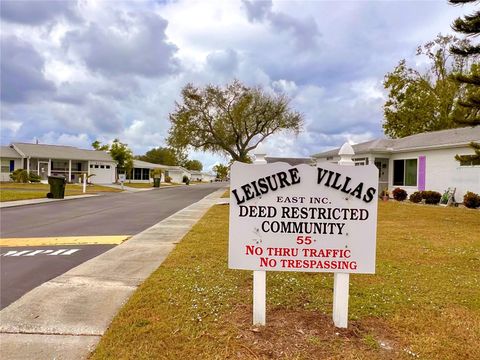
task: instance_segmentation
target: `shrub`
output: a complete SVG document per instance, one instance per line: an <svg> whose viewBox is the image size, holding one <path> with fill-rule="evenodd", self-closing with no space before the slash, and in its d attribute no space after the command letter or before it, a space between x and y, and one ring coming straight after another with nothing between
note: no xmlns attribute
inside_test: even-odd
<svg viewBox="0 0 480 360"><path fill-rule="evenodd" d="M395 188L392 192L393 198L398 201L404 201L407 197L407 192L404 190L400 188Z"/></svg>
<svg viewBox="0 0 480 360"><path fill-rule="evenodd" d="M433 191L423 191L422 194L423 199L425 199L425 203L428 204L435 204L435 205L439 203L442 196L439 192Z"/></svg>
<svg viewBox="0 0 480 360"><path fill-rule="evenodd" d="M10 175L11 180L18 183L28 183L29 179L29 175L27 171L23 169L16 169L18 170L14 170Z"/></svg>
<svg viewBox="0 0 480 360"><path fill-rule="evenodd" d="M414 203L420 203L422 201L423 197L422 192L418 191L416 191L409 196L409 200Z"/></svg>
<svg viewBox="0 0 480 360"><path fill-rule="evenodd" d="M161 178L162 172L162 170L158 168L154 169L152 169L150 173L150 177L155 178Z"/></svg>
<svg viewBox="0 0 480 360"><path fill-rule="evenodd" d="M184 175L182 179L182 182L185 183L189 182L189 179L187 175Z"/></svg>
<svg viewBox="0 0 480 360"><path fill-rule="evenodd" d="M172 179L170 176L166 175L165 178L165 182L167 183L171 183Z"/></svg>
<svg viewBox="0 0 480 360"><path fill-rule="evenodd" d="M382 190L380 194L380 197L385 197L383 196L389 197L389 192L388 188L386 188Z"/></svg>
<svg viewBox="0 0 480 360"><path fill-rule="evenodd" d="M464 199L463 201L464 205L468 208L475 208L480 207L480 195L477 194L472 192L468 192L464 195Z"/></svg>
<svg viewBox="0 0 480 360"><path fill-rule="evenodd" d="M36 183L41 181L41 177L35 173L31 172L29 174L29 181L33 183Z"/></svg>

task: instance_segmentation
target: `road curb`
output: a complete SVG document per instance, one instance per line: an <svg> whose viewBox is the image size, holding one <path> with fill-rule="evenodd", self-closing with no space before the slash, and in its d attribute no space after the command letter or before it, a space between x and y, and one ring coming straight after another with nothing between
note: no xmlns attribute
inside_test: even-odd
<svg viewBox="0 0 480 360"><path fill-rule="evenodd" d="M142 282L158 267L198 220L218 201L226 189L222 188L208 195L199 201L183 209L136 235L127 241L51 280L30 291L21 298L0 311L0 336L2 359L23 359L27 358L46 359L83 359L88 357L108 327L113 318Z"/></svg>

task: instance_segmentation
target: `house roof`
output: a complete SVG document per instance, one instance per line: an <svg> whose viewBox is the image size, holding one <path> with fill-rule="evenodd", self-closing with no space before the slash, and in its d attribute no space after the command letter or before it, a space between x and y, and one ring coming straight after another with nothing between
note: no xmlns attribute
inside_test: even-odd
<svg viewBox="0 0 480 360"><path fill-rule="evenodd" d="M146 168L153 169L157 168L164 169L169 167L164 165L152 163L134 159L133 162L134 169L135 168Z"/></svg>
<svg viewBox="0 0 480 360"><path fill-rule="evenodd" d="M468 127L444 130L432 132L421 133L398 139L377 139L353 145L352 146L356 154L377 153L389 153L398 152L421 149L448 147L454 147L467 145L472 142L480 142L480 126L474 127ZM332 150L312 155L316 158L323 157L337 156L340 147Z"/></svg>
<svg viewBox="0 0 480 360"><path fill-rule="evenodd" d="M25 157L55 159L82 160L105 161L114 161L108 152L101 151L81 149L71 146L39 144L21 143L13 143L12 145L19 153Z"/></svg>
<svg viewBox="0 0 480 360"><path fill-rule="evenodd" d="M268 156L264 159L268 162L266 163L284 162L289 164L289 165L293 166L301 164L307 164L309 165L314 163L315 161L311 158L309 157L303 158L279 157L272 157Z"/></svg>
<svg viewBox="0 0 480 360"><path fill-rule="evenodd" d="M22 158L22 157L19 153L9 146L0 146L0 157L5 158Z"/></svg>

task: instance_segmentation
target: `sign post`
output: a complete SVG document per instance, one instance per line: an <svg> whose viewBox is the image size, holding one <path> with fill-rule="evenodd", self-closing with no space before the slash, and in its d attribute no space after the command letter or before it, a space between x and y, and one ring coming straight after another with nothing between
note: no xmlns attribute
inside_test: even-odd
<svg viewBox="0 0 480 360"><path fill-rule="evenodd" d="M266 323L266 270L254 270L253 273L253 325L259 325L264 326ZM266 154L260 153L255 153L255 159L254 164L259 165L268 163L265 159ZM257 146L257 152L262 152L259 149Z"/></svg>
<svg viewBox="0 0 480 360"><path fill-rule="evenodd" d="M126 179L126 175L124 174L119 174L119 180L121 184L121 190L124 190L124 183Z"/></svg>
<svg viewBox="0 0 480 360"><path fill-rule="evenodd" d="M348 322L348 311L349 289L349 273L336 273L334 275L333 300L333 321L335 326L341 328L347 328ZM346 142L339 151L340 158L339 165L346 166L353 166L355 165L352 159L354 152L353 148Z"/></svg>
<svg viewBox="0 0 480 360"><path fill-rule="evenodd" d="M350 145L345 144L340 151L341 159L339 164L318 163L316 167L304 164L293 166L281 162L266 164L263 154L257 154L254 165L235 162L231 167L231 185L229 239L229 268L253 270L253 324L265 326L266 271L334 272L334 286L333 319L336 327L347 327L348 316L349 273L375 273L378 170L374 164L354 167L351 158L354 153Z"/></svg>

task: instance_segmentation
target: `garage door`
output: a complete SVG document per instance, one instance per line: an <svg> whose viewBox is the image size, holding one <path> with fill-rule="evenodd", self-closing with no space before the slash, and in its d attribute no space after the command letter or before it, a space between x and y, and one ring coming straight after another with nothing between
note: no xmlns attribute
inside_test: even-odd
<svg viewBox="0 0 480 360"><path fill-rule="evenodd" d="M90 178L91 183L102 184L111 184L113 181L115 168L110 164L91 164L90 167L90 174L96 174Z"/></svg>

